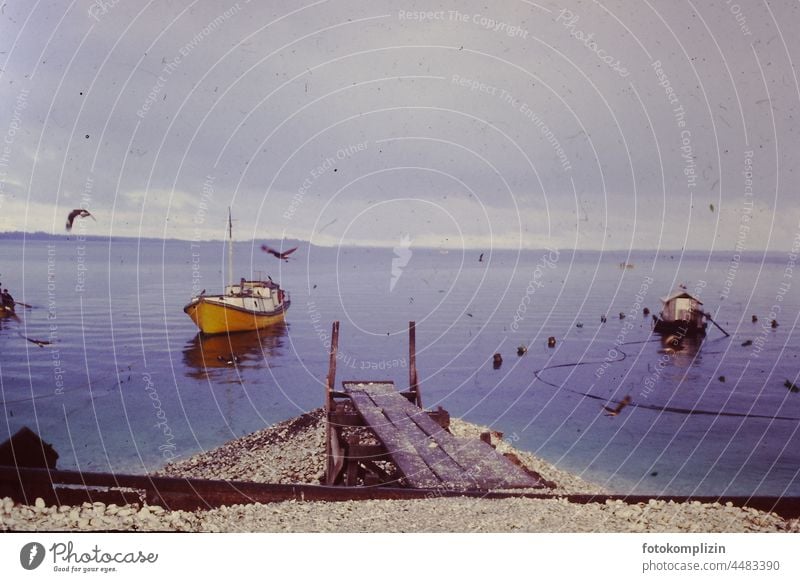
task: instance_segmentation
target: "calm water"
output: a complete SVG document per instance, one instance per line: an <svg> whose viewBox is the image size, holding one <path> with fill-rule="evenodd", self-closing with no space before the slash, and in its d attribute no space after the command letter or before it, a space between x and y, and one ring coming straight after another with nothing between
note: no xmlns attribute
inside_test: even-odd
<svg viewBox="0 0 800 582"><path fill-rule="evenodd" d="M242 243L236 246L236 277L264 268L293 294L286 325L260 334L202 340L182 310L195 285L215 293L222 287L222 244L167 241L82 242L64 239L49 247L47 241L0 241L0 279L18 299L34 306L15 319L0 320L0 385L4 416L0 439L28 424L60 451L59 467L99 471L146 472L160 467L170 456L184 457L321 405L327 364L326 341L332 319L343 321L338 379L389 379L406 386L407 321L417 320L418 365L425 406L443 405L454 415L501 430L517 445L618 492L800 495L800 395L783 386L787 379L798 383L798 293L783 286L787 255L751 256L732 264L731 254L703 255L488 251L481 263L477 253L413 248L406 266L397 265L391 291L393 252L389 249L321 249L304 245L293 262L281 263ZM712 329L706 341L671 354L653 334L641 306L657 312L659 299L680 282L695 290L732 338ZM605 416L602 406L629 395L634 403L615 417ZM772 305L780 306L778 329L765 328ZM493 352L501 352L505 363L497 371L490 365ZM242 359L235 367L217 359L233 352ZM55 340L41 348L23 338ZM546 347L549 335L559 339L555 350ZM528 354L517 357L518 345L528 345Z"/></svg>

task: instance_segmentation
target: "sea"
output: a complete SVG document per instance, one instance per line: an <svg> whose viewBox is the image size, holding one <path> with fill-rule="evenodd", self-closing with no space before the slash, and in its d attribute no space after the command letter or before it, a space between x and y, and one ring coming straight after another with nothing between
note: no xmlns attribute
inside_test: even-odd
<svg viewBox="0 0 800 582"><path fill-rule="evenodd" d="M286 323L255 333L202 337L182 309L195 292L220 293L227 275L225 243L166 240L55 238L0 239L0 282L23 304L15 317L0 318L0 442L26 425L57 449L59 469L142 474L323 405L332 321L342 322L336 380L392 380L399 389L408 386L408 323L416 321L417 366L424 407L444 407L450 414L501 432L508 442L616 493L703 495L800 495L800 334L797 326L800 301L794 255L773 253L452 249L416 248L412 241L395 248L320 247L305 243L285 262L262 253L259 241L234 244L234 277L270 276L291 294ZM661 298L682 285L699 299L724 332L711 324L704 340L665 338L652 331L652 314L660 311ZM493 354L501 355L502 365L493 365Z"/></svg>

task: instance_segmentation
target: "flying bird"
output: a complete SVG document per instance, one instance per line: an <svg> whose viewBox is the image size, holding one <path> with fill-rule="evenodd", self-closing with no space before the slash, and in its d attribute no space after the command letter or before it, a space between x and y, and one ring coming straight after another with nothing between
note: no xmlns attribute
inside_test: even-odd
<svg viewBox="0 0 800 582"><path fill-rule="evenodd" d="M87 210L83 209L73 209L69 214L67 218L66 226L66 230L69 231L72 229L74 220L78 217L84 218L89 217L96 221L95 217Z"/></svg>
<svg viewBox="0 0 800 582"><path fill-rule="evenodd" d="M288 262L289 256L296 251L298 247L295 247L285 251L281 252L274 249L262 243L261 250L270 254L277 258Z"/></svg>
<svg viewBox="0 0 800 582"><path fill-rule="evenodd" d="M626 395L613 409L607 406L605 406L602 408L608 412L607 416L616 416L627 406L631 403L632 399L629 395Z"/></svg>
<svg viewBox="0 0 800 582"><path fill-rule="evenodd" d="M51 341L41 340L30 338L21 334L18 334L18 335L28 341L36 345L41 348L47 345L51 345L52 343Z"/></svg>

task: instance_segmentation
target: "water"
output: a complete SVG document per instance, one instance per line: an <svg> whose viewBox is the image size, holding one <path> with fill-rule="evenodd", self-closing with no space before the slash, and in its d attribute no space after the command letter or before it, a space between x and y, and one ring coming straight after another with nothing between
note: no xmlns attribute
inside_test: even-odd
<svg viewBox="0 0 800 582"><path fill-rule="evenodd" d="M417 320L417 359L424 404L500 430L517 446L620 493L800 495L800 395L784 387L785 380L798 381L798 294L785 287L788 255L749 256L734 264L729 254L521 252L493 251L478 262L479 252L413 248L406 265L388 249L324 249L303 245L291 263L278 262L248 243L236 244L236 277L264 268L293 295L286 324L261 333L202 340L182 310L195 285L212 293L222 288L223 245L174 241L61 241L1 240L0 278L18 300L34 305L15 319L0 320L0 396L4 402L0 441L26 424L57 448L60 468L140 473L157 469L173 456L184 457L322 405L330 322L342 320L338 379L393 379L400 388L408 384L406 322ZM714 329L702 344L689 342L674 354L653 334L642 306L657 312L659 300L680 282L697 292L731 339ZM614 418L603 411L628 394L634 402ZM778 305L779 328L768 327L771 306ZM490 359L496 351L504 356L502 368L494 370ZM223 362L232 351L242 359L235 367ZM23 337L55 341L40 348ZM517 345L528 345L525 356L516 356ZM547 348L547 337L557 337L556 348Z"/></svg>

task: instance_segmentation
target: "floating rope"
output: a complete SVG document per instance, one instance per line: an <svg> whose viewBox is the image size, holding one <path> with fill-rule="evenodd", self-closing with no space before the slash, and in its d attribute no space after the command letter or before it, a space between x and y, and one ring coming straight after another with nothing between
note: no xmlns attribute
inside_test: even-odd
<svg viewBox="0 0 800 582"><path fill-rule="evenodd" d="M800 422L800 418L773 415L727 412L654 405L640 404L630 402L625 404L635 408L688 415L707 415L711 416L790 421ZM619 358L611 360L606 359L599 361L580 361L543 367L534 371L534 377L541 382L555 388L568 391L574 394L604 402L609 402L620 405L622 401L609 400L603 397L571 389L548 381L541 377L541 373L550 370L569 367L575 367L583 365L611 363L617 363L627 359L627 354L620 347L626 345L641 344L660 340L654 339L620 344L616 349L621 355Z"/></svg>

